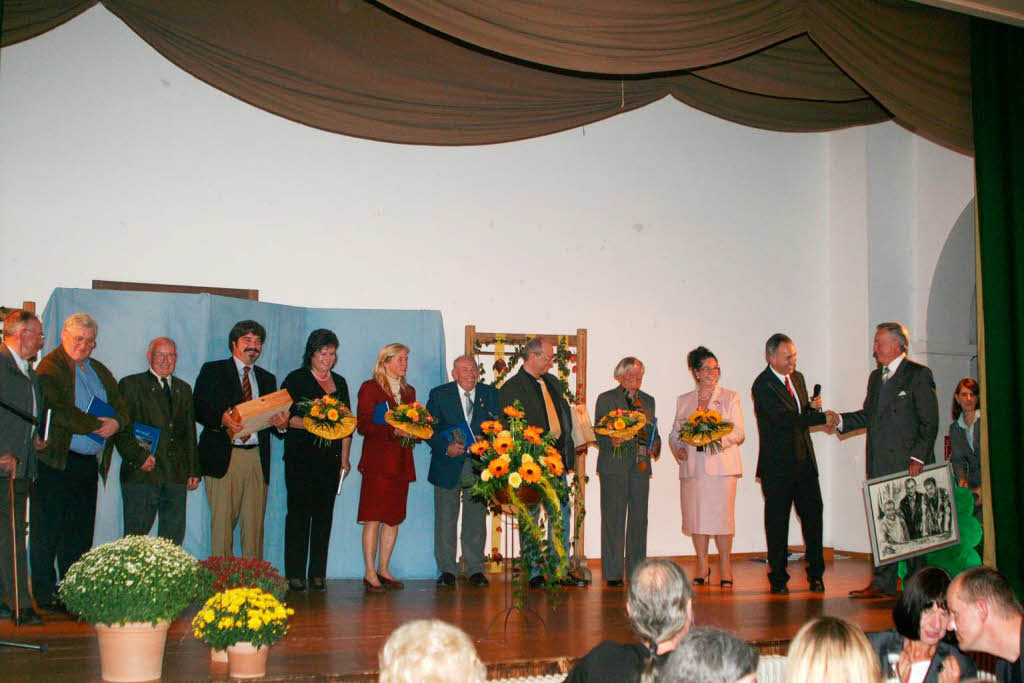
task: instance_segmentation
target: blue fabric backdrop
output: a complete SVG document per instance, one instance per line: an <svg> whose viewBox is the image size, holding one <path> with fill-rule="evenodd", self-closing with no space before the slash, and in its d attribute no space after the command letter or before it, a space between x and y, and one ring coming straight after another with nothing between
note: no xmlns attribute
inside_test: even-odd
<svg viewBox="0 0 1024 683"><path fill-rule="evenodd" d="M389 342L400 341L411 348L408 379L424 402L429 389L446 380L444 331L440 311L369 310L303 308L207 295L104 291L56 288L41 315L46 339L44 354L59 345L63 321L74 312L88 312L99 324L98 344L93 355L119 378L147 369L145 354L150 339L165 335L177 341L179 356L175 375L193 385L203 362L229 357L227 334L236 321L253 318L265 326L268 337L258 364L276 375L279 385L290 371L299 367L308 333L317 328L333 329L341 343L335 370L345 377L354 403L360 383L369 378L379 349ZM415 449L417 480L410 487L407 519L401 526L391 568L398 577L427 578L437 575L433 551L433 491L426 479L430 450L423 444ZM361 453L362 438L356 433L352 448L353 469L335 506L327 575L332 578L362 577L361 528L355 521L361 477L356 469ZM273 439L271 471L265 526L264 558L283 572L284 519L286 508L282 440ZM116 453L106 485L100 484L94 544L106 543L124 535L119 477L120 459ZM185 549L200 559L209 556L209 509L203 484L188 496ZM241 553L236 530L235 553Z"/></svg>

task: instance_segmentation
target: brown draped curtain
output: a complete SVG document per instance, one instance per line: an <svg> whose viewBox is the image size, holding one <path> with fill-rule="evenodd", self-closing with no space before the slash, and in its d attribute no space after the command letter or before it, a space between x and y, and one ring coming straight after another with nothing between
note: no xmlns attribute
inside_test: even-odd
<svg viewBox="0 0 1024 683"><path fill-rule="evenodd" d="M710 114L745 125L780 131L824 131L892 119L925 137L963 153L971 150L969 27L965 16L898 0L630 0L381 0L378 4L358 0L103 0L102 4L169 60L207 83L256 106L304 124L349 135L393 142L449 145L494 143L534 137L576 127L645 105L667 95ZM8 0L4 2L2 45L28 39L72 18L96 1Z"/></svg>

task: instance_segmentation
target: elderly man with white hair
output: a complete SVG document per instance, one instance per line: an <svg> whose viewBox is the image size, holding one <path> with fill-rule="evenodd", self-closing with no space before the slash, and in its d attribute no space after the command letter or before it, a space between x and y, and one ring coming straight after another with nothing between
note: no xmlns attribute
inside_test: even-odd
<svg viewBox="0 0 1024 683"><path fill-rule="evenodd" d="M37 371L45 402L52 414L48 445L38 453L38 477L31 493L30 557L33 593L40 607L53 611L64 611L57 597L57 576L54 563L62 578L74 562L92 546L97 494L98 459L106 441L130 420L114 377L104 365L91 357L97 344L98 326L91 316L76 312L65 321L59 346L42 359ZM101 417L88 411L95 400L95 406L106 406L110 415Z"/></svg>

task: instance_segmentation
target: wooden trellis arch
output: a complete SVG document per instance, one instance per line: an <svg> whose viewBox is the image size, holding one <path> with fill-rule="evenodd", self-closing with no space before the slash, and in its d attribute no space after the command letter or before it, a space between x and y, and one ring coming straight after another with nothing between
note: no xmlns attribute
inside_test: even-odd
<svg viewBox="0 0 1024 683"><path fill-rule="evenodd" d="M521 360L520 349L531 337L540 336L552 340L555 350L556 375L562 385L563 393L571 405L586 406L587 330L579 327L574 334L499 332L479 332L474 325L465 325L465 353L475 357L481 366L481 379L500 387L502 381L515 372ZM574 499L572 538L573 553L570 558L570 567L577 573L590 577L584 550L584 537L582 521L585 515L586 449L576 453L576 477L579 482ZM480 357L494 358L490 363Z"/></svg>

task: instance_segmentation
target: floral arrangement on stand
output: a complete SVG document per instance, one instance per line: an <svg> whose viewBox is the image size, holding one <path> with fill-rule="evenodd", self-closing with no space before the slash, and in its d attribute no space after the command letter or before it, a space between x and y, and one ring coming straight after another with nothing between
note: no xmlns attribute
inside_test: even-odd
<svg viewBox="0 0 1024 683"><path fill-rule="evenodd" d="M722 450L721 439L733 431L733 423L723 419L719 412L712 410L696 410L679 429L679 438L686 443L698 448L703 448L711 454L716 454Z"/></svg>
<svg viewBox="0 0 1024 683"><path fill-rule="evenodd" d="M279 600L284 600L288 587L288 583L278 570L266 561L250 558L213 556L198 562L198 599L204 602L214 595L228 589L246 587L258 588L273 595Z"/></svg>
<svg viewBox="0 0 1024 683"><path fill-rule="evenodd" d="M561 476L565 470L561 456L553 445L556 438L539 427L527 425L521 403L504 408L509 428L497 421L486 421L480 426L486 437L471 446L469 451L483 463L478 480L471 489L472 495L490 503L493 509L504 506L516 517L520 529L523 566L539 566L547 589L554 595L567 571L566 549L562 542L563 519L560 508L569 495ZM514 604L521 608L525 601L529 571L521 571L514 588ZM542 506L552 529L550 542L546 537L544 527L535 520L530 507Z"/></svg>
<svg viewBox="0 0 1024 683"><path fill-rule="evenodd" d="M403 431L413 436L403 436L401 442L403 447L413 446L418 440L428 440L433 434L433 425L435 421L433 417L422 404L417 401L410 404L400 404L386 412L384 419L392 427Z"/></svg>
<svg viewBox="0 0 1024 683"><path fill-rule="evenodd" d="M296 403L296 408L303 421L304 428L316 437L316 444L323 446L330 442L349 436L355 431L357 420L348 407L333 395L326 395L316 399L305 399Z"/></svg>
<svg viewBox="0 0 1024 683"><path fill-rule="evenodd" d="M594 428L595 433L624 441L632 440L647 424L647 417L643 412L620 409L615 409L600 418ZM613 446L613 457L620 458L622 454L622 447L621 443Z"/></svg>
<svg viewBox="0 0 1024 683"><path fill-rule="evenodd" d="M174 621L194 598L198 587L197 560L171 541L158 537L130 535L119 540L101 545L86 553L70 567L60 586L59 597L69 611L88 623L109 625L139 622L157 623L161 621Z"/></svg>

